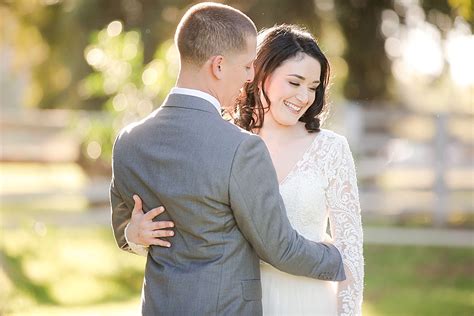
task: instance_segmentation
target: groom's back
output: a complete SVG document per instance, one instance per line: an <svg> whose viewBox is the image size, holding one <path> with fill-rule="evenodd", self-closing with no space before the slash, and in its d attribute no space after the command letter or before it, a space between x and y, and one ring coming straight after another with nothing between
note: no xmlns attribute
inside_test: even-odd
<svg viewBox="0 0 474 316"><path fill-rule="evenodd" d="M144 313L205 314L253 314L261 312L261 296L258 259L249 244L238 229L230 207L229 194L229 183L234 155L241 141L248 137L256 137L224 121L210 103L202 99L190 96L172 94L160 109L143 121L123 131L114 148L114 182L126 202L132 204L131 196L135 193L141 196L147 209L163 204L167 210L159 219L172 219L176 226L171 249L152 246L146 268L144 294Z"/></svg>

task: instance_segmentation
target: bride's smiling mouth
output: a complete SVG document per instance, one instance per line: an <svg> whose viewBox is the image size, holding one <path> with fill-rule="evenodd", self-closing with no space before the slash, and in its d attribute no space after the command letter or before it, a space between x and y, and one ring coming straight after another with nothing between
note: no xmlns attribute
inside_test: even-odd
<svg viewBox="0 0 474 316"><path fill-rule="evenodd" d="M303 108L304 107L298 106L288 101L283 101L284 104L292 113L299 114Z"/></svg>

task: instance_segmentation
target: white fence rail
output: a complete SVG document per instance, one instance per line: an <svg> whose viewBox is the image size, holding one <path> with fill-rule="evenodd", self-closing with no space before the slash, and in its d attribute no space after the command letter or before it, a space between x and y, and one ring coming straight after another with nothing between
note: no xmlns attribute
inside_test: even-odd
<svg viewBox="0 0 474 316"><path fill-rule="evenodd" d="M460 217L471 216L474 212L474 115L438 114L429 114L398 110L365 108L359 106L349 105L345 115L345 128L357 165L362 208L366 216L398 216L415 213L424 214L434 226L444 226Z"/></svg>
<svg viewBox="0 0 474 316"><path fill-rule="evenodd" d="M350 105L345 107L343 126L343 133L349 140L356 161L362 209L366 218L400 218L407 214L425 216L429 222L435 226L444 226L459 219L474 215L474 115L440 114L436 115L397 110L393 110L389 107L378 109ZM73 116L84 116L88 113L74 113L66 111L30 111L21 115L0 117L1 149L1 162L38 162L42 163L73 162L78 160L80 139L69 127ZM103 204L106 204L107 196L103 195ZM101 203L94 197L94 204Z"/></svg>

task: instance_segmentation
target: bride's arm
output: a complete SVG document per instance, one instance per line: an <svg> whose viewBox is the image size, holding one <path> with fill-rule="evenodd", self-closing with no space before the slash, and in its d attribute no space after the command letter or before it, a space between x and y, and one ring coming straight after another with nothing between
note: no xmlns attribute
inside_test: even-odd
<svg viewBox="0 0 474 316"><path fill-rule="evenodd" d="M174 226L174 223L170 221L158 221L154 222L152 219L164 212L164 207L159 207L155 208L146 213L143 212L141 198L137 195L133 195L134 205L130 220L125 229L125 238L132 252L146 257L148 253L148 247L151 245L156 245L164 247L170 247L171 245L168 241L162 240L160 238L173 236L174 232L171 230L163 230L166 228L170 228Z"/></svg>
<svg viewBox="0 0 474 316"><path fill-rule="evenodd" d="M345 281L338 283L338 315L361 315L363 293L364 273L363 242L363 235L361 219L361 214L354 161L346 139L341 137L336 145L335 144L331 162L328 166L329 187L326 193L330 221L331 233L335 245L339 250L342 256L347 279Z"/></svg>

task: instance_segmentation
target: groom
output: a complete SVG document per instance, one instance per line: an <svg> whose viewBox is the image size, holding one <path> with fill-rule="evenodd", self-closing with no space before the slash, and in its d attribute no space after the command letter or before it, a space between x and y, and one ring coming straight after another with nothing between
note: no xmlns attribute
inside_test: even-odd
<svg viewBox="0 0 474 316"><path fill-rule="evenodd" d="M231 106L243 83L254 79L253 62L256 52L256 29L252 21L241 12L228 6L212 3L201 3L188 9L177 29L175 39L180 55L181 66L177 83L160 108L141 121L123 129L115 142L113 156L113 176L111 185L112 221L115 236L120 247L128 250L124 235L124 229L130 219L134 193L141 197L147 210L156 205L164 205L168 211L162 215L164 220L172 220L176 225L172 248L151 247L147 260L144 283L142 312L146 315L262 315L259 258L288 273L326 280L345 280L341 257L337 249L329 244L311 242L298 235L289 223L279 191L276 174L266 147L261 139L223 120L220 115L221 106Z"/></svg>

